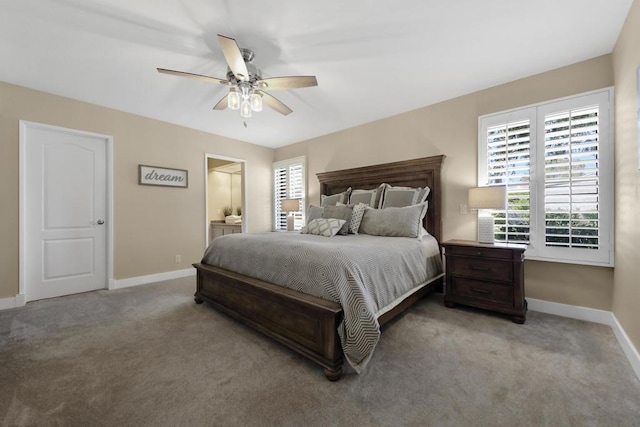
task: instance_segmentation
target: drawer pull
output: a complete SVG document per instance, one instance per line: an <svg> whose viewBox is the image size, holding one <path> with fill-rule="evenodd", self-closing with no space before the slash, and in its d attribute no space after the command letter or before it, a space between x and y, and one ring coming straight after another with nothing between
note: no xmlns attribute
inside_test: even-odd
<svg viewBox="0 0 640 427"><path fill-rule="evenodd" d="M486 294L490 294L490 291L482 289L475 288L471 288L471 290L477 293Z"/></svg>
<svg viewBox="0 0 640 427"><path fill-rule="evenodd" d="M478 256L482 256L483 255L482 251L477 251L476 254Z"/></svg>
<svg viewBox="0 0 640 427"><path fill-rule="evenodd" d="M470 268L471 270L478 271L489 271L491 270L490 267L484 267L471 265Z"/></svg>

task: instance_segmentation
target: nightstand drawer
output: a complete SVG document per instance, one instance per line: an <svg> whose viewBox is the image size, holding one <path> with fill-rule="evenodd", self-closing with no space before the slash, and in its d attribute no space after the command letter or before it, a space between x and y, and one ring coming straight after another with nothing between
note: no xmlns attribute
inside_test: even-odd
<svg viewBox="0 0 640 427"><path fill-rule="evenodd" d="M453 246L445 245L446 249L446 255L458 255L483 258L496 258L500 259L511 260L513 255L511 250L498 248L489 248L474 246Z"/></svg>
<svg viewBox="0 0 640 427"><path fill-rule="evenodd" d="M510 283L513 281L513 271L511 262L507 261L458 257L456 256L448 256L446 259L448 272L452 272L456 275L481 279Z"/></svg>
<svg viewBox="0 0 640 427"><path fill-rule="evenodd" d="M458 277L452 277L447 284L448 289L447 293L451 292L454 297L462 299L466 299L474 301L484 301L509 307L513 306L514 296L513 287L493 284L491 283Z"/></svg>

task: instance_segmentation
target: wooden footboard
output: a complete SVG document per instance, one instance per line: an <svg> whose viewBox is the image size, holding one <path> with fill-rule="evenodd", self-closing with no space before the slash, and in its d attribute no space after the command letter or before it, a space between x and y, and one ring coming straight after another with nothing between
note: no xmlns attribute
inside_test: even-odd
<svg viewBox="0 0 640 427"><path fill-rule="evenodd" d="M342 373L343 355L337 331L338 326L342 319L343 311L339 304L275 285L226 270L205 264L193 264L197 271L197 289L195 295L195 303L209 302L221 311L235 318L281 343L324 367L324 374L332 381L339 379Z"/></svg>

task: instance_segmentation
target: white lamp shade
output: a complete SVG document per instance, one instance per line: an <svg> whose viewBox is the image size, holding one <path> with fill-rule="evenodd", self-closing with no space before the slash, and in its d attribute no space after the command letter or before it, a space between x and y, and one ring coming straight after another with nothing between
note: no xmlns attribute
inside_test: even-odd
<svg viewBox="0 0 640 427"><path fill-rule="evenodd" d="M295 211L299 211L300 209L300 201L297 199L285 199L281 200L281 207L282 211L290 212Z"/></svg>
<svg viewBox="0 0 640 427"><path fill-rule="evenodd" d="M486 187L478 187L469 189L468 194L468 209L506 209L506 186L488 186Z"/></svg>

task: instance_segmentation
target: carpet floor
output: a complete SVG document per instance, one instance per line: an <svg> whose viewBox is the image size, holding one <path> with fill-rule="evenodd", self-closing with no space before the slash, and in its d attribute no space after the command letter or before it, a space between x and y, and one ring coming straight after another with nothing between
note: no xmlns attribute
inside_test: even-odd
<svg viewBox="0 0 640 427"><path fill-rule="evenodd" d="M99 291L28 303L25 307L0 312L0 424L8 426L201 426L640 426L640 384L609 327L530 311L525 325L516 325L503 316L469 308L444 308L441 294L430 295L383 328L382 338L368 367L360 376L348 369L340 382L327 382L321 368L205 304L194 304L195 278L191 277L113 291Z"/></svg>

